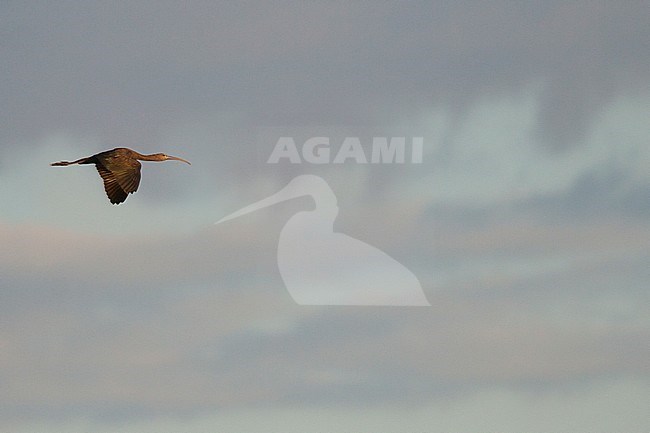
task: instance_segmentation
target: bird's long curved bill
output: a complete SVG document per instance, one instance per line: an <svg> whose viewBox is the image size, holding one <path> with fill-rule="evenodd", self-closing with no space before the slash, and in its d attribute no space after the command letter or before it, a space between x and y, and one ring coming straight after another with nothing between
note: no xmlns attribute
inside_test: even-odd
<svg viewBox="0 0 650 433"><path fill-rule="evenodd" d="M241 209L222 218L214 224L219 224L226 221L237 218L244 215L264 208L286 200L305 195L305 191L298 191L286 187L276 193L266 198L249 205Z"/></svg>
<svg viewBox="0 0 650 433"><path fill-rule="evenodd" d="M187 164L191 165L192 164L188 161L179 157L169 156L166 158L169 160L176 160L187 163Z"/></svg>

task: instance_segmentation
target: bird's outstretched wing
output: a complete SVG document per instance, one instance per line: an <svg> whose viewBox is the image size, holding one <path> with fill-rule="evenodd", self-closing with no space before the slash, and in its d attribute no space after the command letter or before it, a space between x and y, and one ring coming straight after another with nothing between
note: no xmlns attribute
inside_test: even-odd
<svg viewBox="0 0 650 433"><path fill-rule="evenodd" d="M112 204L119 204L126 200L128 194L137 191L140 182L141 174L141 163L135 159L129 158L119 158L112 156L99 154L96 155L97 161L95 165L99 173L103 180L105 190L109 199Z"/></svg>

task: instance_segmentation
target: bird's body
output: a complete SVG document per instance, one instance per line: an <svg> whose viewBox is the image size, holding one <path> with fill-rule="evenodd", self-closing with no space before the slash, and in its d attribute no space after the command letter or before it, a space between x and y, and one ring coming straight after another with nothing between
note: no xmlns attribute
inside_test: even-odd
<svg viewBox="0 0 650 433"><path fill-rule="evenodd" d="M56 162L51 164L53 166L66 166L76 164L94 164L96 168L103 180L106 193L109 199L112 204L119 204L125 201L128 195L137 191L141 177L141 165L139 161L155 161L178 160L190 164L189 162L181 158L171 156L161 153L146 155L141 154L128 148L116 148L108 151L101 152L92 156L69 162L65 161Z"/></svg>

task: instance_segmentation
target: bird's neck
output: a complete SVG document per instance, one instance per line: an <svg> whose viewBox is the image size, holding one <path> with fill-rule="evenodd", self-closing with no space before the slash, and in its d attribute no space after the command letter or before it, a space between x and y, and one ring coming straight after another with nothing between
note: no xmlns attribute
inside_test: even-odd
<svg viewBox="0 0 650 433"><path fill-rule="evenodd" d="M162 159L160 154L147 154L149 155L138 154L137 157L138 160L147 161L161 161Z"/></svg>

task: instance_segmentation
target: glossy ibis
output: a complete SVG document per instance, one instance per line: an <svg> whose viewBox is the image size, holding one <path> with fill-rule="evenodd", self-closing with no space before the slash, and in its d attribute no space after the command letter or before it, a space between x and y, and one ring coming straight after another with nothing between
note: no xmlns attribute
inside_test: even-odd
<svg viewBox="0 0 650 433"><path fill-rule="evenodd" d="M104 188L109 199L112 204L119 204L125 201L129 194L137 191L141 177L141 165L139 161L158 161L177 160L190 164L190 162L178 157L170 156L163 153L157 153L148 155L144 155L127 148L116 148L114 149L102 152L89 157L79 159L71 162L65 161L56 162L49 164L52 166L66 166L76 164L94 164L102 179L104 184Z"/></svg>

